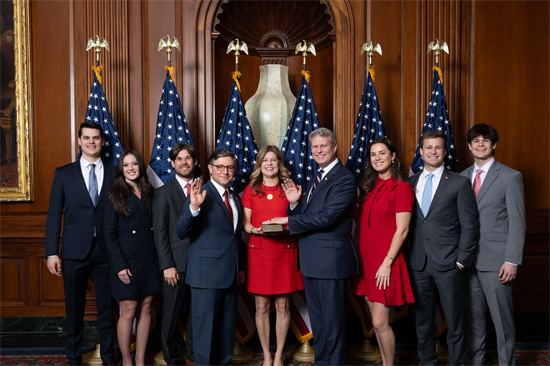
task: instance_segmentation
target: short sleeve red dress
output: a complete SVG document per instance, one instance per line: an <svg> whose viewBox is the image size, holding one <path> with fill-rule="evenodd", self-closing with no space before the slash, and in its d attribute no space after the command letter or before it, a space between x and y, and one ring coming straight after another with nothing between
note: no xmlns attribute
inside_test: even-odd
<svg viewBox="0 0 550 366"><path fill-rule="evenodd" d="M297 249L298 235L259 236L250 236L250 241L248 245L248 276L248 292L264 295L273 295L290 293L304 288L302 275L301 271L297 271ZM252 210L251 223L254 227L261 227L261 223L275 217L287 217L286 211L288 206L288 201L284 195L277 186L271 187L262 184L263 194L253 195L253 191L250 185L246 187L242 197L242 206Z"/></svg>
<svg viewBox="0 0 550 366"><path fill-rule="evenodd" d="M366 201L362 202L359 207L360 223L358 252L359 262L359 274L353 277L351 291L357 295L366 296L369 301L376 302L389 306L397 306L415 302L404 257L402 247L393 262L391 269L390 285L385 289L377 289L375 276L389 250L391 242L396 230L396 213L403 212L412 212L414 196L411 186L407 182L396 181L393 177L386 180L379 178L374 188L367 197Z"/></svg>

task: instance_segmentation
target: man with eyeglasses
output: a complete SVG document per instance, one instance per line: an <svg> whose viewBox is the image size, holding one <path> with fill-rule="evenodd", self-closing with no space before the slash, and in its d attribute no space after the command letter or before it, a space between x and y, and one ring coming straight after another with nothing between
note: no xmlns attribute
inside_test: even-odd
<svg viewBox="0 0 550 366"><path fill-rule="evenodd" d="M228 365L232 359L237 316L238 284L244 283L244 267L240 259L241 203L238 196L231 194L227 187L233 179L236 169L236 157L231 151L224 149L213 151L210 157L208 167L212 178L203 187L199 178L194 181L177 226L177 234L180 239L190 239L190 243L185 281L191 287L193 335L194 339L194 353L196 365Z"/></svg>

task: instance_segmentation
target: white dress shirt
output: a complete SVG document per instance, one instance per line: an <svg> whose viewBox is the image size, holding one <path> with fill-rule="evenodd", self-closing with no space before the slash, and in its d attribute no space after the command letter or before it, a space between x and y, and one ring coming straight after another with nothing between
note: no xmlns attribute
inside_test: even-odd
<svg viewBox="0 0 550 366"><path fill-rule="evenodd" d="M192 180L188 182L181 178L176 174L175 177L180 185L183 191L185 196L187 197L188 196L188 192L186 192L185 187L188 183L189 183L191 186L193 182L193 178Z"/></svg>
<svg viewBox="0 0 550 366"><path fill-rule="evenodd" d="M415 195L418 202L421 207L422 201L423 193L428 176L431 173L424 169L421 174L420 178L419 178L417 183ZM432 178L432 202L434 196L436 192L442 176L444 169L443 165L432 172L434 175Z"/></svg>
<svg viewBox="0 0 550 366"><path fill-rule="evenodd" d="M81 169L87 190L89 191L89 176L91 169L90 165L95 163L95 172L98 184L98 195L100 194L104 177L104 167L101 158L94 162L90 162L83 157L81 157L80 162Z"/></svg>
<svg viewBox="0 0 550 366"><path fill-rule="evenodd" d="M477 166L474 162L474 166L471 178L472 187L474 182L477 173L480 169L483 171L480 176L480 180L481 182L480 187L482 186L485 179L490 168L493 164L495 160L494 158L490 158L492 159L488 162L482 167L481 168Z"/></svg>

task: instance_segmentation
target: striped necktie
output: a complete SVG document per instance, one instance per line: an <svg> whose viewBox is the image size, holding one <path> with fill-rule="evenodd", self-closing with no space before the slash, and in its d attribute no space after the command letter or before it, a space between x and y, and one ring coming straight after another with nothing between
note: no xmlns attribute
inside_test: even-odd
<svg viewBox="0 0 550 366"><path fill-rule="evenodd" d="M309 199L312 195L317 186L321 181L322 175L324 174L324 170L321 169L316 176L314 182L313 181L313 186L310 192L308 199L309 201Z"/></svg>

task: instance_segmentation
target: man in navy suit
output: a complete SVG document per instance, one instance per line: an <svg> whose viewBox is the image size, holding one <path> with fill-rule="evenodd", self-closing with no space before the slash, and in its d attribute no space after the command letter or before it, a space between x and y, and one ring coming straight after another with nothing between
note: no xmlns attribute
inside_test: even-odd
<svg viewBox="0 0 550 366"><path fill-rule="evenodd" d="M289 234L300 234L299 245L299 265L304 277L304 286L314 339L316 365L345 365L345 304L350 289L351 277L358 272L356 255L351 237L353 214L357 201L356 187L354 177L336 157L337 144L333 133L324 127L313 131L309 136L312 156L321 169L307 187L303 201L299 200L302 193L301 187L297 188L291 180L287 180L284 184L285 193L289 202L288 217L271 219L263 224L288 224Z"/></svg>
<svg viewBox="0 0 550 366"><path fill-rule="evenodd" d="M213 151L210 157L208 167L212 179L202 187L199 178L194 181L177 225L177 235L181 240L190 239L187 268L184 281L191 287L194 356L196 365L228 365L232 360L237 317L238 283L244 283L244 272L240 266L241 204L238 196L231 193L228 189L228 185L233 179L236 169L236 157L231 151L224 149Z"/></svg>
<svg viewBox="0 0 550 366"><path fill-rule="evenodd" d="M49 271L54 275L63 276L66 310L66 355L70 365L82 365L83 326L87 286L90 271L93 271L93 276L97 301L98 319L101 358L104 364L112 364L113 353L114 319L109 275L110 263L104 242L103 227L103 202L105 194L112 186L115 176L115 168L101 160L100 155L104 141L102 128L96 123L82 123L78 132L78 140L82 153L81 159L75 162L56 169L55 176L52 184L46 228L45 243L45 254ZM59 256L59 244L63 216L63 230L61 256Z"/></svg>

